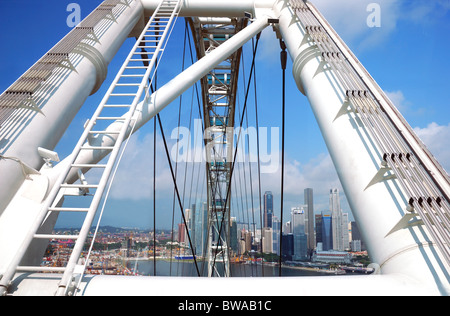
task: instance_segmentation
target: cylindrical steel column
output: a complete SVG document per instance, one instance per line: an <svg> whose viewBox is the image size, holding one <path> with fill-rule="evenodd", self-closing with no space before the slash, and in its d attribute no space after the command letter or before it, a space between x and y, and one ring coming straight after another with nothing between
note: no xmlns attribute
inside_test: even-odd
<svg viewBox="0 0 450 316"><path fill-rule="evenodd" d="M394 180L381 182L366 188L381 167L382 155L378 151L357 114L350 111L344 115L338 116L346 100L346 96L334 72L322 58L321 52L314 41L310 38L305 29L308 21L300 21L290 1L280 0L277 5L275 11L280 14L280 31L293 61L293 74L299 89L308 98L351 208L368 248L372 261L381 266L382 273L403 273L407 276L418 279L425 285L448 294L449 289L442 263L435 255L436 249L429 241L423 227L411 227L399 230L389 235L388 234L407 212L404 199L398 193Z"/></svg>
<svg viewBox="0 0 450 316"><path fill-rule="evenodd" d="M99 78L104 78L107 73L99 74L100 69L99 64L108 65L114 56L142 17L143 9L141 1L131 1L129 5L117 19L106 31L102 30L102 35L97 42L90 50L96 54L85 52L88 57L84 58L76 65L75 70L66 75L51 93L42 109L42 114L38 113L16 134L12 135L10 139L3 143L5 150L0 149L0 153L5 157L16 158L35 169L40 169L44 162L37 152L37 148L41 147L52 150L56 146L71 122L93 90L97 88L99 83ZM9 159L0 159L0 216L25 179L21 165L16 161ZM97 66L94 58L98 59Z"/></svg>

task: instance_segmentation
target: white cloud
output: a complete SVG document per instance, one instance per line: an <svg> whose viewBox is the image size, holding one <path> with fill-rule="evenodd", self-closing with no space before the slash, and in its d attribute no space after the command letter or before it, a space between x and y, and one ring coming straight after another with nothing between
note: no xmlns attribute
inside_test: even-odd
<svg viewBox="0 0 450 316"><path fill-rule="evenodd" d="M145 198L151 198L153 195L153 146L153 134L147 134L141 140L136 135L130 139L116 175L114 181L111 191L111 198L118 199L126 199L137 200ZM157 169L156 185L159 190L165 191L171 188L172 180L170 170L167 166L167 160L163 145L160 141L157 140Z"/></svg>
<svg viewBox="0 0 450 316"><path fill-rule="evenodd" d="M389 92L390 91L385 91L385 93L395 106L401 113L405 112L407 109L407 104L409 104L405 101L405 97L402 91L398 90L399 91L395 91Z"/></svg>
<svg viewBox="0 0 450 316"><path fill-rule="evenodd" d="M437 159L447 172L450 170L450 123L446 125L440 125L434 122L424 128L416 127L414 130L430 151Z"/></svg>
<svg viewBox="0 0 450 316"><path fill-rule="evenodd" d="M360 49L369 49L381 43L395 30L399 14L399 1L391 0L348 0L344 1L326 0L312 0L311 2L317 7L337 32L347 43L356 45ZM370 5L374 3L378 4L380 21L380 27L370 27L367 21L371 18L372 11Z"/></svg>

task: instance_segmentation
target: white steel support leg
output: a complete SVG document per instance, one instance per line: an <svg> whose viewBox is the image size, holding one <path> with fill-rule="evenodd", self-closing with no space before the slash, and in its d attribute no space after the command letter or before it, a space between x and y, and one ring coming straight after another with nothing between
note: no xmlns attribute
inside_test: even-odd
<svg viewBox="0 0 450 316"><path fill-rule="evenodd" d="M368 248L372 261L380 266L382 274L392 274L399 273L417 280L432 291L450 292L446 274L448 270L436 254L437 250L424 232L424 227L407 227L388 234L407 212L404 201L396 189L392 179L367 187L380 168L379 153L369 144L374 143L358 122L359 118L353 113L348 112L339 116L346 98L345 93L342 89L332 68L324 66L322 55L315 42L311 40L304 26L295 13L290 1L280 0L275 11L280 13L280 31L293 61L293 74L300 91L305 94L309 101L325 141L351 208ZM356 67L362 68L352 53L345 49L346 55ZM377 86L373 79L367 78L372 86Z"/></svg>

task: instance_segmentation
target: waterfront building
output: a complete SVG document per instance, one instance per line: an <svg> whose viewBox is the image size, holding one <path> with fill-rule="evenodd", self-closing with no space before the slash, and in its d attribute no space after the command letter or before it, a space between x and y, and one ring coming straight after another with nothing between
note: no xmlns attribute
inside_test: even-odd
<svg viewBox="0 0 450 316"><path fill-rule="evenodd" d="M350 248L352 252L361 252L362 250L361 244L361 240L352 240L350 243Z"/></svg>
<svg viewBox="0 0 450 316"><path fill-rule="evenodd" d="M344 264L351 264L352 260L352 256L350 253L346 252L330 250L328 251L317 251L313 254L312 259L313 262L331 263Z"/></svg>

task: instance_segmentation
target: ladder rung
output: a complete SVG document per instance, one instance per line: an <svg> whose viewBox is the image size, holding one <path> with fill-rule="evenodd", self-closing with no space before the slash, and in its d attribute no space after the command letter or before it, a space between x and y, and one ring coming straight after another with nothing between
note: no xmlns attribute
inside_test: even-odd
<svg viewBox="0 0 450 316"><path fill-rule="evenodd" d="M104 107L130 107L130 105L128 104L111 104L107 105L104 105ZM97 119L99 119L98 117Z"/></svg>
<svg viewBox="0 0 450 316"><path fill-rule="evenodd" d="M117 83L116 86L139 86L142 84L138 83Z"/></svg>
<svg viewBox="0 0 450 316"><path fill-rule="evenodd" d="M90 131L89 134L120 134L120 131Z"/></svg>
<svg viewBox="0 0 450 316"><path fill-rule="evenodd" d="M153 52L137 52L133 53L133 55L146 55L153 54ZM143 67L146 68L148 67Z"/></svg>
<svg viewBox="0 0 450 316"><path fill-rule="evenodd" d="M112 96L117 96L121 97L130 96L136 96L136 94L134 93L113 93L109 95ZM142 67L145 68L147 67Z"/></svg>
<svg viewBox="0 0 450 316"><path fill-rule="evenodd" d="M78 235L63 235L45 234L35 234L34 237L36 239L60 239L64 240L69 239L77 239L78 237Z"/></svg>
<svg viewBox="0 0 450 316"><path fill-rule="evenodd" d="M150 61L153 59L130 59L130 61L139 62Z"/></svg>
<svg viewBox="0 0 450 316"><path fill-rule="evenodd" d="M98 188L98 185L81 184L62 184L61 187L64 188Z"/></svg>
<svg viewBox="0 0 450 316"><path fill-rule="evenodd" d="M83 150L112 150L115 148L112 146L84 146L80 148Z"/></svg>
<svg viewBox="0 0 450 316"><path fill-rule="evenodd" d="M139 66L137 67L126 67L126 69L146 69L149 67Z"/></svg>
<svg viewBox="0 0 450 316"><path fill-rule="evenodd" d="M124 74L120 77L131 77L129 78L133 77L134 79L134 77L138 78L139 77L143 78L144 76L145 75L137 74Z"/></svg>
<svg viewBox="0 0 450 316"><path fill-rule="evenodd" d="M18 271L27 272L63 272L67 269L64 267L50 267L32 266L18 266L16 270Z"/></svg>
<svg viewBox="0 0 450 316"><path fill-rule="evenodd" d="M123 121L127 119L123 117L97 117L97 120L114 120L116 121L121 120Z"/></svg>
<svg viewBox="0 0 450 316"><path fill-rule="evenodd" d="M106 168L107 165L105 164L72 164L72 167L75 168Z"/></svg>
<svg viewBox="0 0 450 316"><path fill-rule="evenodd" d="M138 48L156 48L159 46L138 46ZM153 52L148 52L151 53Z"/></svg>
<svg viewBox="0 0 450 316"><path fill-rule="evenodd" d="M89 208L77 208L59 207L52 207L54 208L49 208L49 211L56 212L88 212L89 210Z"/></svg>

